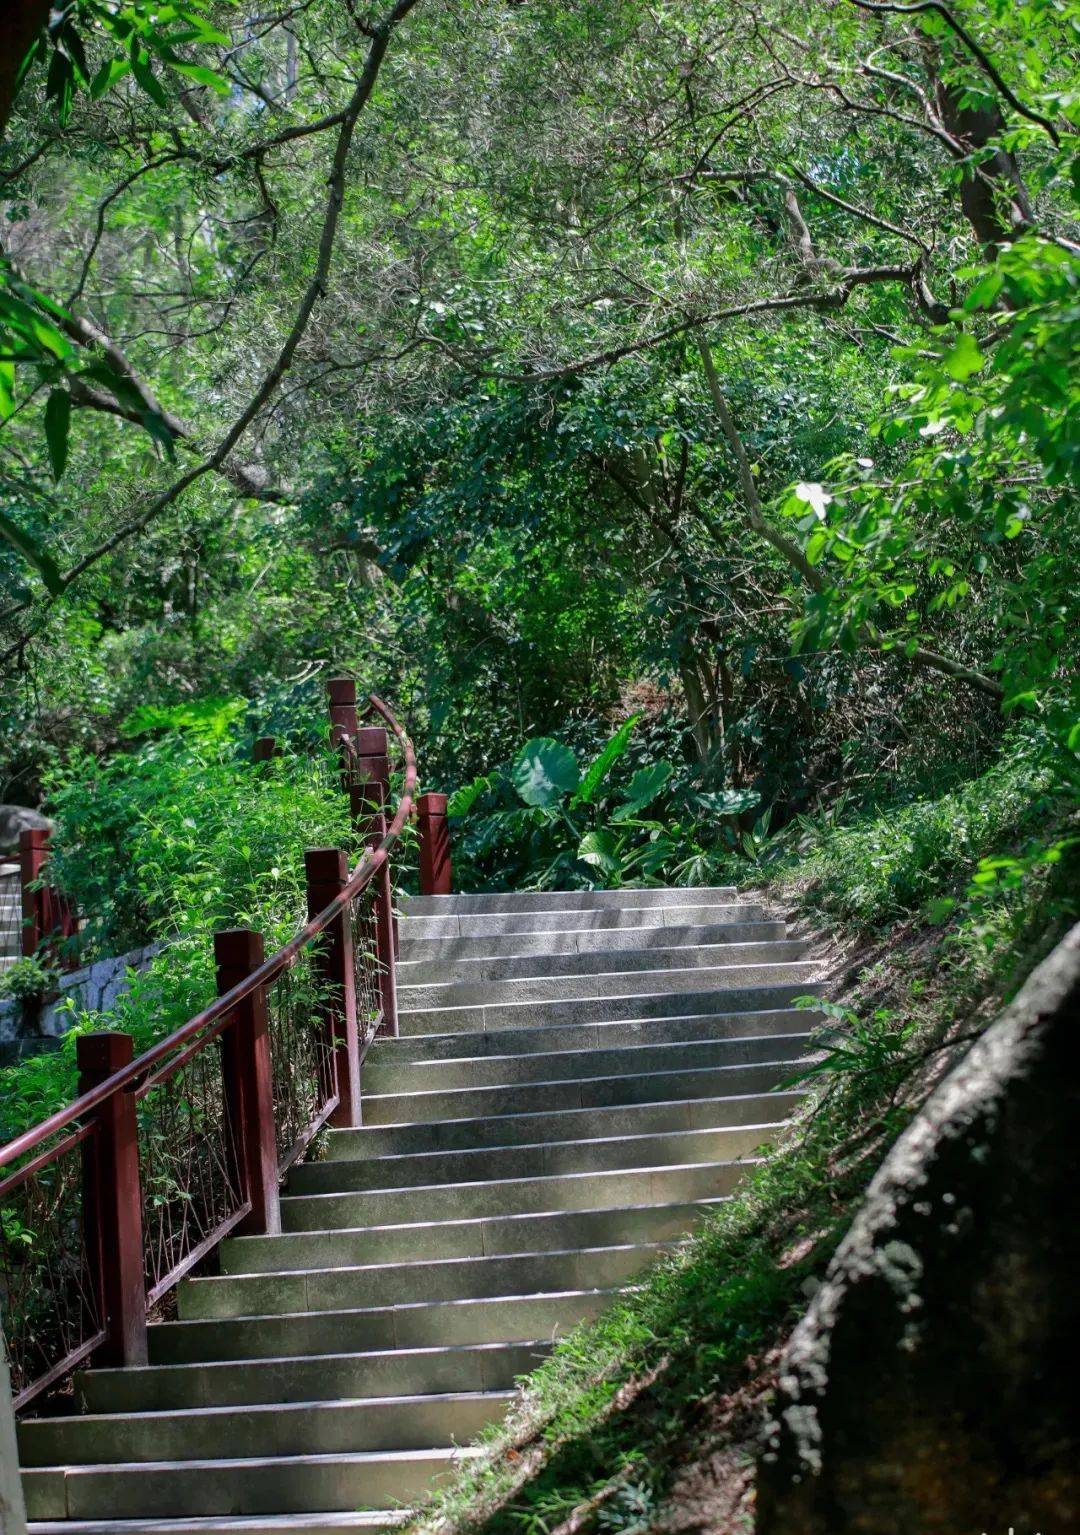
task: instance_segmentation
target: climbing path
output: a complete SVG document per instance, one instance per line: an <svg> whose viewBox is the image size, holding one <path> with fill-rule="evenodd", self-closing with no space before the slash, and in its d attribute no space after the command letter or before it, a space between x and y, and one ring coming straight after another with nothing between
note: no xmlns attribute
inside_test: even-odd
<svg viewBox="0 0 1080 1535"><path fill-rule="evenodd" d="M389 1529L459 1461L482 1426L506 1412L517 1378L541 1358L555 1335L590 1317L689 1230L703 1207L729 1197L758 1148L777 1134L799 1095L775 1090L806 1050L814 1015L794 1006L818 975L802 941L724 888L413 897L402 920L398 987L400 1037L375 1044L363 1069L363 1129L329 1131L323 1158L293 1167L282 1203L282 1234L229 1238L221 1247L221 1274L181 1282L178 1319L151 1325L148 1367L92 1370L77 1378L80 1415L23 1420L18 1441L33 1535L260 1535Z"/></svg>

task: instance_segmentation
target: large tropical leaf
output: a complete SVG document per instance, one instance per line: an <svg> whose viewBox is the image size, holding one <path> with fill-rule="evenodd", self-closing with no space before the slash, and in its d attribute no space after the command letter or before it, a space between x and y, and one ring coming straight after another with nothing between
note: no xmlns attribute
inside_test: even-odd
<svg viewBox="0 0 1080 1535"><path fill-rule="evenodd" d="M651 804L660 794L674 773L673 765L664 761L647 765L635 773L625 791L624 801L613 813L612 820L624 821L637 815Z"/></svg>
<svg viewBox="0 0 1080 1535"><path fill-rule="evenodd" d="M515 789L528 806L550 807L575 790L579 782L579 767L573 751L551 738L534 738L526 743L515 759L510 774Z"/></svg>
<svg viewBox="0 0 1080 1535"><path fill-rule="evenodd" d="M621 864L618 855L618 845L613 834L605 829L587 832L578 846L577 855L580 860L596 868L607 878L620 872Z"/></svg>
<svg viewBox="0 0 1080 1535"><path fill-rule="evenodd" d="M620 726L586 770L574 799L574 804L591 804L615 764L627 750L632 732L641 716L636 713Z"/></svg>
<svg viewBox="0 0 1080 1535"><path fill-rule="evenodd" d="M460 818L467 814L473 806L495 783L495 775L482 775L477 777L470 783L461 786L448 797L447 812L448 817Z"/></svg>

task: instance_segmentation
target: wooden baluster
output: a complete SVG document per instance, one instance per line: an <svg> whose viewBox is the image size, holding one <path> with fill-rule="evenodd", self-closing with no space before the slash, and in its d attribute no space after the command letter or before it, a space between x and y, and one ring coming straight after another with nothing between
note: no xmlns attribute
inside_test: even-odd
<svg viewBox="0 0 1080 1535"><path fill-rule="evenodd" d="M259 987L234 1007L232 1020L221 1035L223 1088L234 1157L243 1197L251 1203L250 1211L235 1229L240 1234L274 1234L281 1230L269 1028L265 988ZM263 935L247 928L218 931L214 937L218 995L223 995L247 977L264 961Z"/></svg>
<svg viewBox="0 0 1080 1535"><path fill-rule="evenodd" d="M452 878L449 829L447 815L447 795L428 793L420 796L417 802L417 812L419 836L419 855L420 889L422 895L449 895L452 890Z"/></svg>
<svg viewBox="0 0 1080 1535"><path fill-rule="evenodd" d="M323 931L315 962L325 999L322 1005L324 1023L332 1048L334 1084L339 1100L329 1122L338 1127L353 1127L361 1124L360 1059L351 922L346 908ZM305 851L308 919L312 920L341 893L348 880L348 862L344 851L334 848L316 848Z"/></svg>
<svg viewBox="0 0 1080 1535"><path fill-rule="evenodd" d="M83 1204L86 1247L99 1280L102 1319L108 1335L98 1354L98 1363L130 1367L147 1363L146 1312L142 1212L136 1105L131 1087L113 1092L95 1111L96 1131L83 1142L84 1189ZM133 1039L127 1032L102 1032L82 1034L76 1040L80 1095L89 1092L133 1061Z"/></svg>

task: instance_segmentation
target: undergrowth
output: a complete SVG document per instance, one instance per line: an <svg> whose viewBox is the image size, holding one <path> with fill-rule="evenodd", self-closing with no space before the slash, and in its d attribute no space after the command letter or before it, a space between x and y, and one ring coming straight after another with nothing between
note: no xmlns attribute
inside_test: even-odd
<svg viewBox="0 0 1080 1535"><path fill-rule="evenodd" d="M863 946L858 962L828 1006L815 1063L801 1076L808 1096L782 1140L752 1169L739 1193L703 1217L693 1238L595 1321L574 1331L522 1384L522 1396L507 1420L490 1430L482 1458L468 1463L417 1523L419 1531L481 1530L487 1535L578 1535L582 1531L643 1530L653 1524L680 1468L694 1458L710 1405L745 1382L784 1338L819 1283L866 1184L931 1087L1077 915L1078 861L1065 814L1029 761L1014 759L936 800L915 801L894 816L875 814L850 827L827 827L778 873L777 888L799 900L806 915L843 914L847 935ZM1041 848L1061 844L1060 857L1013 858L1012 877L970 885L989 849L1025 845L1042 823ZM894 919L871 941L866 928L887 914ZM952 902L930 923L925 916L931 902Z"/></svg>
<svg viewBox="0 0 1080 1535"><path fill-rule="evenodd" d="M164 946L145 971L129 974L130 988L106 1014L72 1008L72 1025L55 1052L33 1056L0 1072L0 1145L71 1100L77 1094L76 1037L87 1029L121 1029L132 1033L138 1054L214 1000L213 932L221 928L250 927L263 933L268 954L294 935L306 913L304 850L317 845L357 849L335 762L325 753L298 751L256 766L234 740L219 732L185 730L154 737L134 751L101 762L89 756L73 757L52 779L48 808L56 819L54 872L57 883L89 921L80 938L80 959L121 952L156 939Z"/></svg>

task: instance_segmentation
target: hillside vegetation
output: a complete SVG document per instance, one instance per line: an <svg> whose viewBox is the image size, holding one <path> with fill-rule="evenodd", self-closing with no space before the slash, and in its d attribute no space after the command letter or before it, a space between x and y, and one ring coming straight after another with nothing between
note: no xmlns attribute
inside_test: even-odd
<svg viewBox="0 0 1080 1535"><path fill-rule="evenodd" d="M740 1195L623 1305L558 1347L474 1478L448 1491L433 1521L523 1532L753 1526L745 1459L782 1340L818 1281L871 1175L931 1087L1078 912L1080 548L1080 0L678 0L296 0L278 5L19 0L7 8L0 84L0 801L40 807L57 820L55 876L85 914L84 956L160 940L166 948L112 1016L75 1019L158 1038L208 999L213 929L244 922L279 940L303 911L303 847L350 840L320 716L324 677L345 670L392 702L414 738L424 786L449 794L459 889L737 884L812 927L832 957L833 993L807 1106ZM0 1139L64 1101L74 1089L74 1039L3 1074ZM8 990L37 991L50 979L42 956L8 972ZM270 732L285 754L256 768L252 740Z"/></svg>

